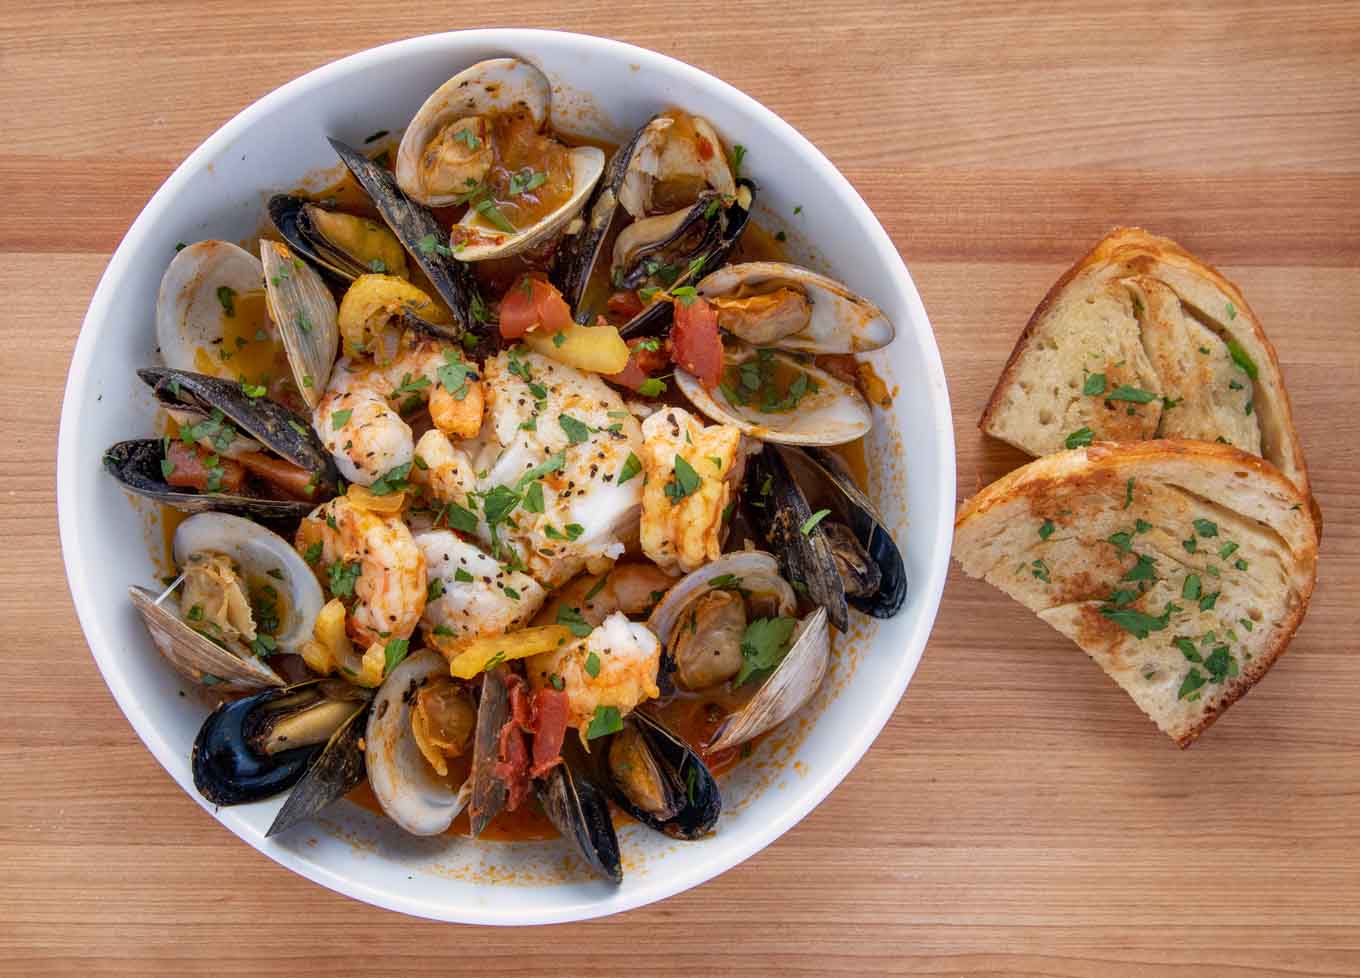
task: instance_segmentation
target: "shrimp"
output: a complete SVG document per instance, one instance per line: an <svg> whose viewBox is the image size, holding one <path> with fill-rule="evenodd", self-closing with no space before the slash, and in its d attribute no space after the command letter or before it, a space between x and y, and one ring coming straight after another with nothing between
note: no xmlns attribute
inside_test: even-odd
<svg viewBox="0 0 1360 978"><path fill-rule="evenodd" d="M454 346L430 337L414 338L408 333L395 357L381 362L344 358L337 362L324 395L315 412L313 425L346 480L369 487L391 471L412 465L415 453L414 436L401 411L429 403L433 422L441 431L461 437L472 437L480 428L483 399L481 382Z"/></svg>
<svg viewBox="0 0 1360 978"><path fill-rule="evenodd" d="M622 612L613 612L587 636L553 651L525 659L530 684L536 689L548 688L561 689L568 697L568 725L576 727L584 740L592 720L603 711L614 710L624 716L641 703L658 696L657 678L661 653L659 640L644 625L631 622Z"/></svg>
<svg viewBox="0 0 1360 978"><path fill-rule="evenodd" d="M410 471L410 480L440 504L455 503L466 508L468 495L477 489L476 476L471 462L464 451L454 446L446 434L437 429L429 429L415 445L416 466Z"/></svg>
<svg viewBox="0 0 1360 978"><path fill-rule="evenodd" d="M534 625L555 624L561 608L575 609L590 626L598 626L612 613L621 612L629 616L645 616L676 580L654 564L630 561L617 564L603 575L582 575L555 592L536 618Z"/></svg>
<svg viewBox="0 0 1360 978"><path fill-rule="evenodd" d="M365 646L382 646L394 639L408 639L424 613L427 595L426 559L400 515L375 513L355 504L348 496L340 496L322 505L301 522L294 545L313 562L335 598L354 599L348 610L346 626L351 639ZM321 545L319 556L314 549L317 543Z"/></svg>

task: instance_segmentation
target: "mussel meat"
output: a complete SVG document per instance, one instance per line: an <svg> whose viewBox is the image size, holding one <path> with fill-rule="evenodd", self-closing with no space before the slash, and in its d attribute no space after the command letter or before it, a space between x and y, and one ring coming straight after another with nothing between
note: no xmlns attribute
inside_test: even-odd
<svg viewBox="0 0 1360 978"><path fill-rule="evenodd" d="M592 746L599 783L605 786L611 798L633 818L668 836L686 840L699 838L711 832L721 812L721 793L716 781L698 754L681 739L644 711L638 709L624 720L623 729Z"/></svg>
<svg viewBox="0 0 1360 978"><path fill-rule="evenodd" d="M388 274L405 279L409 275L404 248L389 228L369 217L345 213L297 195L279 194L270 198L267 207L272 222L293 251L340 280L349 281L368 273Z"/></svg>
<svg viewBox="0 0 1360 978"><path fill-rule="evenodd" d="M258 693L218 707L203 724L194 743L191 763L195 786L204 798L216 805L233 805L263 800L296 785L321 756L333 750L358 753L358 738L341 736L348 727L358 724L370 699L370 693L342 681L322 679ZM354 763L333 763L327 769L340 772L342 782L352 777Z"/></svg>

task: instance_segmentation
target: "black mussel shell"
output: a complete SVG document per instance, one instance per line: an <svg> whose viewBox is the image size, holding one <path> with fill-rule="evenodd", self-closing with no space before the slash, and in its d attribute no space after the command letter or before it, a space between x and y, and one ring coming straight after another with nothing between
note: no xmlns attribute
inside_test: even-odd
<svg viewBox="0 0 1360 978"><path fill-rule="evenodd" d="M623 875L619 845L606 797L586 773L591 762L580 757L579 744L572 749L564 745L564 754L570 758L557 765L536 785L539 799L548 818L596 874L615 883L621 883ZM574 738L568 737L568 744L574 743Z"/></svg>
<svg viewBox="0 0 1360 978"><path fill-rule="evenodd" d="M306 205L321 206L308 198L287 194L277 194L268 199L267 210L272 222L294 253L304 257L323 272L347 283L371 270L328 243L314 226L307 213Z"/></svg>
<svg viewBox="0 0 1360 978"><path fill-rule="evenodd" d="M366 776L365 752L361 745L366 730L368 711L366 707L357 711L336 733L291 791L266 832L266 836L276 835L308 820L358 786Z"/></svg>
<svg viewBox="0 0 1360 978"><path fill-rule="evenodd" d="M469 812L471 833L474 837L479 836L487 826L504 808L508 799L508 787L495 773L499 756L501 731L510 718L509 699L506 679L509 668L503 665L483 673L474 737L472 767L470 776L472 784Z"/></svg>
<svg viewBox="0 0 1360 978"><path fill-rule="evenodd" d="M749 220L758 187L753 180L741 177L737 181L738 188L746 187L751 197L745 206L738 200L719 210L711 218L706 215L710 200L695 205L694 214L710 226L703 236L703 246L685 258L686 268L669 288L673 289L691 284L703 275L723 265L741 237ZM665 332L671 323L673 308L670 302L655 302L649 305L619 329L620 335L627 339ZM704 261L696 267L694 260L701 257Z"/></svg>
<svg viewBox="0 0 1360 978"><path fill-rule="evenodd" d="M585 224L577 234L564 236L555 256L550 279L560 292L580 322L589 322L591 317L583 302L592 273L600 259L604 244L619 212L618 194L640 137L652 120L648 119L613 156L582 214Z"/></svg>
<svg viewBox="0 0 1360 978"><path fill-rule="evenodd" d="M743 498L748 521L779 561L783 577L792 582L801 582L803 592L813 604L825 608L831 624L843 633L847 630L849 616L846 594L828 538L815 527L807 535L801 531L814 512L775 445L766 444L762 451L749 459Z"/></svg>
<svg viewBox="0 0 1360 978"><path fill-rule="evenodd" d="M316 507L315 502L244 497L223 493L197 492L191 489L171 486L166 483L162 471L162 462L165 458L166 439L137 439L120 442L107 449L103 456L103 467L127 490L187 513L224 512L268 522L302 519Z"/></svg>
<svg viewBox="0 0 1360 978"><path fill-rule="evenodd" d="M636 820L672 838L687 840L701 838L712 831L721 812L721 793L716 780L698 754L681 739L648 714L636 710L625 722L637 730L666 783L662 788L675 803L673 812L662 816L641 807L623 790L610 766L609 748L617 734L591 749L597 764L597 777L613 801Z"/></svg>
<svg viewBox="0 0 1360 978"><path fill-rule="evenodd" d="M877 618L892 618L904 604L908 590L908 581L903 557L874 504L858 487L843 460L833 452L817 447L781 446L780 451L791 457L811 462L805 468L826 487L827 492L820 492L817 487L805 484L806 494L818 504L830 508L836 521L849 529L860 550L878 571L878 587L866 593L848 595L849 603L860 611Z"/></svg>
<svg viewBox="0 0 1360 978"><path fill-rule="evenodd" d="M334 735L352 724L354 713L362 712L368 700L355 688L346 687L345 704L353 696L353 711L323 731L325 740L305 742L298 747L266 752L261 745L271 726L285 717L298 716L315 707L326 706L328 719L338 714L330 708L333 698L324 691L335 686L335 681L317 680L281 689L271 689L218 707L205 721L193 744L191 763L195 786L203 797L214 804L226 806L257 801L276 795L297 783L319 757L346 739Z"/></svg>
<svg viewBox="0 0 1360 978"><path fill-rule="evenodd" d="M221 410L231 423L281 457L314 475L318 501L334 494L338 487L338 474L332 457L305 418L266 397L251 398L238 383L197 373L166 368L141 368L137 375L151 388L157 399L168 406L190 408L208 416L214 408Z"/></svg>
<svg viewBox="0 0 1360 978"><path fill-rule="evenodd" d="M444 338L459 342L465 332L485 333L488 327L476 319L472 312L478 298L477 288L468 265L453 258L447 246L448 234L428 208L406 196L388 171L355 149L332 137L329 143L372 200L383 218L453 313L453 326L428 325Z"/></svg>
<svg viewBox="0 0 1360 978"><path fill-rule="evenodd" d="M634 289L642 285L652 273L648 269L660 264L686 268L684 281L688 282L688 267L691 262L710 255L717 245L725 229L725 223L720 205L721 195L713 191L704 191L679 219L679 224L666 236L641 247L634 253L633 265L618 272L613 284L619 288ZM677 286L685 283L677 279Z"/></svg>

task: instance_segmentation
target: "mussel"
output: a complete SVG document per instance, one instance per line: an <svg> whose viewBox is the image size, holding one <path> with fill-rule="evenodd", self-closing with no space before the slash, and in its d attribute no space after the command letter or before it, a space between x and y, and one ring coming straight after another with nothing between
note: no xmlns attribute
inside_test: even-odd
<svg viewBox="0 0 1360 978"><path fill-rule="evenodd" d="M763 551L741 551L728 554L681 579L671 588L649 617L648 626L667 650L666 667L673 670L679 686L692 690L710 688L730 679L737 688L747 681L761 681L754 695L719 728L706 750L715 751L751 740L785 720L810 699L822 683L829 661L831 646L826 610L820 607L801 619L796 619L797 600L792 586L780 574L779 561ZM716 592L728 592L718 613L714 613Z"/></svg>
<svg viewBox="0 0 1360 978"><path fill-rule="evenodd" d="M391 173L359 151L332 137L328 142L371 199L388 226L431 283L451 312L454 322L438 334L452 341L461 340L465 332L486 333L486 327L473 314L473 306L480 306L480 299L468 265L454 259L451 249L444 244L446 233L428 208L403 193Z"/></svg>
<svg viewBox="0 0 1360 978"><path fill-rule="evenodd" d="M442 762L450 749L462 753L466 746L466 713L474 713L469 693L453 685L446 660L434 651L425 650L410 655L390 672L379 690L367 723L366 754L369 782L385 813L403 829L415 835L432 835L445 831L469 800L470 780L458 785L449 783L447 765L442 773L430 761ZM443 737L431 731L432 704L423 701L430 698L442 707L439 713L459 716L455 722L443 724L458 729Z"/></svg>
<svg viewBox="0 0 1360 978"><path fill-rule="evenodd" d="M891 618L904 604L908 585L904 561L878 510L857 485L840 457L822 448L768 445L748 462L746 490L746 518L780 559L786 576L803 583L811 600L827 609L832 625L843 632L848 628L848 605L874 617Z"/></svg>
<svg viewBox="0 0 1360 978"><path fill-rule="evenodd" d="M614 883L621 883L623 876L621 855L612 817L606 797L589 776L590 762L582 757L583 751L574 738L568 737L563 750L564 762L555 766L536 785L537 795L545 813L562 836L596 874Z"/></svg>
<svg viewBox="0 0 1360 978"><path fill-rule="evenodd" d="M396 183L411 198L430 207L469 203L466 213L455 226L449 244L459 259L470 262L511 256L551 241L580 213L605 167L604 153L594 146L566 147L542 133L551 112L551 83L533 64L514 58L497 58L475 64L454 76L428 97L406 129L396 156ZM536 142L539 148L526 157L513 155L526 144Z"/></svg>
<svg viewBox="0 0 1360 978"><path fill-rule="evenodd" d="M272 222L294 252L301 255L332 276L346 282L369 273L388 274L404 279L408 277L406 254L397 238L386 226L371 218L339 211L307 198L288 194L277 194L270 198L267 208Z"/></svg>
<svg viewBox="0 0 1360 978"><path fill-rule="evenodd" d="M127 489L186 512L223 511L269 520L300 518L335 492L339 478L333 461L306 420L248 386L196 373L164 368L144 368L137 372L180 427L177 437L123 441L107 449L102 461L107 471Z"/></svg>
<svg viewBox="0 0 1360 978"><path fill-rule="evenodd" d="M324 599L314 574L286 540L255 522L223 513L201 513L177 526L172 547L179 577L161 594L134 586L129 589L131 599L147 625L156 646L177 671L193 682L234 691L284 685L284 680L264 661L267 655L297 652L309 636Z"/></svg>
<svg viewBox="0 0 1360 978"><path fill-rule="evenodd" d="M193 745L191 763L195 786L204 798L216 805L233 805L263 800L294 786L325 757L326 789L316 782L309 787L304 813L295 806L288 819L290 825L339 797L357 782L364 769L358 738L348 731L362 728L362 717L372 694L342 681L322 679L258 693L220 706L204 722Z"/></svg>
<svg viewBox="0 0 1360 978"><path fill-rule="evenodd" d="M636 710L623 720L623 729L591 745L598 783L604 786L610 797L633 818L668 836L687 840L700 838L711 832L721 812L721 794L715 779L698 754L680 738L643 710Z"/></svg>

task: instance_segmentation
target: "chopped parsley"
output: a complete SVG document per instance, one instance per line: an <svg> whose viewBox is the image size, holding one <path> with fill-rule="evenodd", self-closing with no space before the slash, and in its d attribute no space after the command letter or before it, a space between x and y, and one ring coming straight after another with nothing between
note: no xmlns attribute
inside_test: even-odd
<svg viewBox="0 0 1360 978"><path fill-rule="evenodd" d="M800 532L805 536L810 536L812 532L823 519L830 514L830 509L821 509L812 514L800 527Z"/></svg>
<svg viewBox="0 0 1360 978"><path fill-rule="evenodd" d="M1074 449L1080 447L1088 446L1092 443L1094 435L1093 431L1088 427L1084 426L1068 435L1065 440L1065 447L1068 449Z"/></svg>
<svg viewBox="0 0 1360 978"><path fill-rule="evenodd" d="M533 191L547 182L547 173L535 171L531 168L527 167L520 171L510 175L509 193L514 196Z"/></svg>
<svg viewBox="0 0 1360 978"><path fill-rule="evenodd" d="M702 480L690 463L677 453L674 460L673 475L664 488L664 492L674 505L698 490Z"/></svg>
<svg viewBox="0 0 1360 978"><path fill-rule="evenodd" d="M591 651L588 654L584 663L584 670L592 679L599 675L601 664L599 657L595 652Z"/></svg>
<svg viewBox="0 0 1360 978"><path fill-rule="evenodd" d="M343 409L334 412L331 417L331 427L333 431L341 430L349 421L353 413L352 409Z"/></svg>
<svg viewBox="0 0 1360 978"><path fill-rule="evenodd" d="M1045 541L1053 534L1055 527L1051 519L1045 519L1043 523L1038 530L1038 534L1041 540Z"/></svg>
<svg viewBox="0 0 1360 978"><path fill-rule="evenodd" d="M332 596L340 598L353 597L355 593L355 585L362 572L360 561L346 562L337 561L327 569L328 583Z"/></svg>
<svg viewBox="0 0 1360 978"><path fill-rule="evenodd" d="M634 452L630 452L619 472L616 485L621 485L627 482L641 472L642 464Z"/></svg>
<svg viewBox="0 0 1360 978"><path fill-rule="evenodd" d="M1197 518L1192 522L1196 532L1200 537L1210 538L1218 536L1218 528L1216 523L1210 520L1202 518Z"/></svg>
<svg viewBox="0 0 1360 978"><path fill-rule="evenodd" d="M590 429L588 425L568 414L561 414L558 419L559 424L566 435L571 445L581 445L589 439Z"/></svg>
<svg viewBox="0 0 1360 978"><path fill-rule="evenodd" d="M1085 379L1083 386L1082 393L1089 396L1103 394L1107 385L1106 375L1103 373L1090 373Z"/></svg>
<svg viewBox="0 0 1360 978"><path fill-rule="evenodd" d="M406 657L409 645L409 640L404 638L393 638L387 642L384 651L384 675L390 674L395 667Z"/></svg>
<svg viewBox="0 0 1360 978"><path fill-rule="evenodd" d="M380 478L368 487L371 493L378 496L383 496L409 489L411 484L406 480L414 463L408 462L397 466L384 473Z"/></svg>
<svg viewBox="0 0 1360 978"><path fill-rule="evenodd" d="M796 623L793 618L778 617L770 619L756 619L747 626L740 643L740 650L743 660L741 669L733 681L734 688L742 685L754 676L765 673L775 668L787 654Z"/></svg>
<svg viewBox="0 0 1360 978"><path fill-rule="evenodd" d="M443 354L445 362L436 371L441 386L457 400L465 400L469 391L468 382L470 374L475 381L476 377L472 372L472 367L463 361L461 353L453 349L446 349Z"/></svg>
<svg viewBox="0 0 1360 978"><path fill-rule="evenodd" d="M593 739L620 731L623 726L620 712L617 707L599 705L596 709L588 727L586 735L587 740Z"/></svg>
<svg viewBox="0 0 1360 978"><path fill-rule="evenodd" d="M1156 399L1158 395L1150 391L1129 385L1120 385L1106 395L1106 399L1112 401L1124 401L1136 403L1147 403Z"/></svg>
<svg viewBox="0 0 1360 978"><path fill-rule="evenodd" d="M1250 379L1254 381L1258 379L1258 368L1254 361L1237 340L1229 338L1226 342L1228 351L1234 363L1247 374Z"/></svg>
<svg viewBox="0 0 1360 978"><path fill-rule="evenodd" d="M235 318L235 301L237 294L235 290L227 286L219 286L216 290L216 296L224 311L225 316L231 318Z"/></svg>
<svg viewBox="0 0 1360 978"><path fill-rule="evenodd" d="M471 583L475 581L475 577L465 569L460 567L455 570L454 577L455 581L463 583Z"/></svg>
<svg viewBox="0 0 1360 978"><path fill-rule="evenodd" d="M1100 614L1139 639L1147 638L1150 632L1163 630L1168 626L1171 614L1180 609L1176 605L1168 603L1161 616L1152 616L1134 609L1124 608L1107 605L1100 608Z"/></svg>

